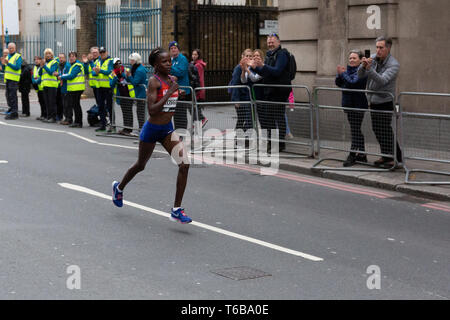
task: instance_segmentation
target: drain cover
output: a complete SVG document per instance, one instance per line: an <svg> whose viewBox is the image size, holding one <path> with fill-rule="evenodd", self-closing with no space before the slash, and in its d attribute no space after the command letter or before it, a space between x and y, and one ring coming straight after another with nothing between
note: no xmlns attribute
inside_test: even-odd
<svg viewBox="0 0 450 320"><path fill-rule="evenodd" d="M237 267L224 269L214 270L210 272L230 279L237 280L245 280L254 279L258 278L271 276L272 275L263 271L248 267L242 266L244 267Z"/></svg>

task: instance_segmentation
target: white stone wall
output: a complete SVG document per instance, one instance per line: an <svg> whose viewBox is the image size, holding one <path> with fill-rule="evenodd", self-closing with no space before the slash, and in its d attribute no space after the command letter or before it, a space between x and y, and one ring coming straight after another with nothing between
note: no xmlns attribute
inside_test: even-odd
<svg viewBox="0 0 450 320"><path fill-rule="evenodd" d="M40 30L39 25L40 17L53 15L54 11L54 5L56 2L56 14L59 15L67 13L67 8L71 5L75 5L75 0L19 0L19 8L20 16L19 14L20 31L22 35L39 35Z"/></svg>

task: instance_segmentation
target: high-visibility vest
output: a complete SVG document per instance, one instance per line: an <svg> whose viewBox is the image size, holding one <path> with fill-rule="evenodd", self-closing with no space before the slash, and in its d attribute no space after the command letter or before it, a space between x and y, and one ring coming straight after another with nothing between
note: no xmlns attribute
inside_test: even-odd
<svg viewBox="0 0 450 320"><path fill-rule="evenodd" d="M75 78L71 80L67 80L67 88L68 92L77 91L83 91L87 88L85 88L85 83L84 66L80 63L74 63L71 67L69 71L69 75L72 71L72 70L75 66L79 66L80 67L80 71Z"/></svg>
<svg viewBox="0 0 450 320"><path fill-rule="evenodd" d="M40 67L34 66L33 72L33 76L36 81L40 77L39 73ZM36 92L41 91L43 91L43 85L41 80L41 83L38 84L38 90L36 90Z"/></svg>
<svg viewBox="0 0 450 320"><path fill-rule="evenodd" d="M44 68L43 70L42 79L42 83L44 88L48 87L51 88L58 88L59 84L59 82L56 76L50 75ZM52 60L46 64L47 69L51 69L54 64L58 64L57 60L54 59Z"/></svg>
<svg viewBox="0 0 450 320"><path fill-rule="evenodd" d="M97 80L99 89L100 88L111 88L110 83L110 77L101 73L100 73ZM103 61L103 64L99 64L101 63L100 59L97 60L96 66L99 67L100 67L101 70L106 71L108 70L108 68L110 61L114 60L110 58Z"/></svg>
<svg viewBox="0 0 450 320"><path fill-rule="evenodd" d="M4 73L5 73L4 78L4 80L5 84L7 80L16 81L14 82L19 82L20 80L21 73L21 69L17 70L12 69L12 68L7 65L6 65ZM16 53L9 59L9 63L14 64L15 64L21 55L17 53Z"/></svg>
<svg viewBox="0 0 450 320"><path fill-rule="evenodd" d="M92 73L93 69L89 62L89 86L92 88L98 88L99 86L98 80L98 76L93 76ZM98 59L94 61L95 66L97 63Z"/></svg>
<svg viewBox="0 0 450 320"><path fill-rule="evenodd" d="M128 84L127 87L128 87L129 95L130 98L134 98L136 97L134 87L132 84ZM117 96L118 91L117 90L117 86L120 84L117 84L114 88L114 96L118 97ZM109 78L112 79L116 76L114 75L116 74L112 73Z"/></svg>

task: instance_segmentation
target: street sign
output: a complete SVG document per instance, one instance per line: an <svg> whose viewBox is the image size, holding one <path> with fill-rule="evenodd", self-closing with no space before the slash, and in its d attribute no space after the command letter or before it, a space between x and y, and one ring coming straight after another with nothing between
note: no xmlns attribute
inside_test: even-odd
<svg viewBox="0 0 450 320"><path fill-rule="evenodd" d="M260 35L269 35L275 33L279 34L278 33L278 20L265 20L264 23L264 28L260 28Z"/></svg>

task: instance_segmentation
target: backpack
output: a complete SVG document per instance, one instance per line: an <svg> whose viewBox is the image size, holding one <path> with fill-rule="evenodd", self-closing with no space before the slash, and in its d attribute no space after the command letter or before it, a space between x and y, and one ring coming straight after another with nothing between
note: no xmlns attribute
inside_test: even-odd
<svg viewBox="0 0 450 320"><path fill-rule="evenodd" d="M98 106L96 105L94 105L87 111L88 115L87 119L90 126L93 127L97 125L101 122L100 119L99 115L100 115Z"/></svg>
<svg viewBox="0 0 450 320"><path fill-rule="evenodd" d="M294 55L287 50L288 49L283 48L282 51L284 51L288 54L289 58L288 64L289 78L291 81L295 79L297 71L297 65L296 60ZM276 60L278 53L277 54L275 57L275 61Z"/></svg>
<svg viewBox="0 0 450 320"><path fill-rule="evenodd" d="M199 73L197 68L194 64L190 63L189 66L188 70L189 72L189 78L190 86L194 89L198 87L200 87L200 78Z"/></svg>

